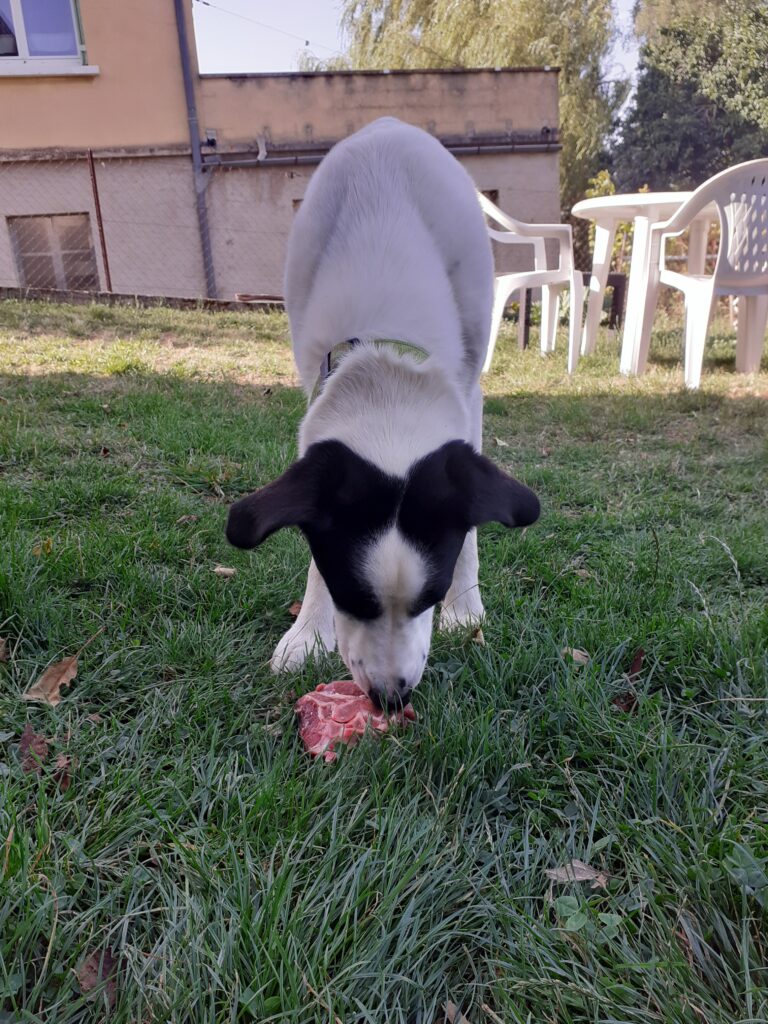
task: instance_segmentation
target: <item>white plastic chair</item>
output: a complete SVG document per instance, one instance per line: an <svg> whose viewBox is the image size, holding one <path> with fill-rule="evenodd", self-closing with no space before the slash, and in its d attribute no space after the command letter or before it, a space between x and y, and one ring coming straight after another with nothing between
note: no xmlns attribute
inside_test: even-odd
<svg viewBox="0 0 768 1024"><path fill-rule="evenodd" d="M638 362L641 371L646 362L653 318L661 285L682 290L685 301L685 385L693 390L699 386L705 345L714 299L719 296L740 296L737 334L736 369L740 372L754 372L759 369L768 313L768 159L760 159L735 166L717 174L701 185L670 219L651 225L649 272L645 303L638 335L640 349ZM716 207L720 223L720 243L713 274L684 274L667 269L665 256L666 238L678 235L687 229L695 217L710 203Z"/></svg>
<svg viewBox="0 0 768 1024"><path fill-rule="evenodd" d="M540 287L542 291L541 340L541 353L554 352L559 310L559 293L565 287L570 287L570 303L568 373L573 372L578 361L584 287L582 274L574 269L571 226L563 224L529 224L515 220L501 210L485 196L478 194L482 210L491 221L505 229L501 231L489 226L488 231L491 238L501 243L534 246L534 270L498 274L495 279L491 328L483 373L489 370L504 309L512 292ZM545 247L545 239L557 240L559 248L557 269L548 269ZM523 317L524 302L520 302Z"/></svg>

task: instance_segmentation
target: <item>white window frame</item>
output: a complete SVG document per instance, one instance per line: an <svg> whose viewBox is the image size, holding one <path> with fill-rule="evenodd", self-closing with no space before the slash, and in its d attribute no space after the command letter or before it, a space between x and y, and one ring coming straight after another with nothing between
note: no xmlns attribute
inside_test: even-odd
<svg viewBox="0 0 768 1024"><path fill-rule="evenodd" d="M50 57L39 57L30 55L21 0L10 0L12 24L19 52L19 56L0 56L0 77L22 76L94 75L99 73L98 66L87 65L85 61L85 47L81 38L79 16L75 0L69 0L73 25L79 51L77 55Z"/></svg>

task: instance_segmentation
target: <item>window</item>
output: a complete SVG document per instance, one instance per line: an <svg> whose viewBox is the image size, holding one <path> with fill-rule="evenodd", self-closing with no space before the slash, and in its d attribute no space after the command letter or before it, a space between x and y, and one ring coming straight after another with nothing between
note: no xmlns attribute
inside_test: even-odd
<svg viewBox="0 0 768 1024"><path fill-rule="evenodd" d="M91 236L89 217L87 213L61 215L8 217L8 225L21 286L27 288L70 290L99 290L98 271Z"/></svg>
<svg viewBox="0 0 768 1024"><path fill-rule="evenodd" d="M0 0L0 75L93 74L98 72L98 68L84 66L83 48L80 42L75 0Z"/></svg>

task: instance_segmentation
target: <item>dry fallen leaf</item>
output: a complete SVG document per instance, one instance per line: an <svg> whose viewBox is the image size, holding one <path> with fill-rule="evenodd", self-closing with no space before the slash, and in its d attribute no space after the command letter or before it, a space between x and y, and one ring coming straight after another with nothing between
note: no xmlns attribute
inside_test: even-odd
<svg viewBox="0 0 768 1024"><path fill-rule="evenodd" d="M495 437L495 442L497 446L502 447L509 447L509 443L505 441L498 437Z"/></svg>
<svg viewBox="0 0 768 1024"><path fill-rule="evenodd" d="M32 552L36 557L40 557L43 554L48 555L52 552L53 542L52 537L48 537L39 543L33 546Z"/></svg>
<svg viewBox="0 0 768 1024"><path fill-rule="evenodd" d="M105 447L102 447L100 453L102 457L109 457L111 453L110 452L109 448Z"/></svg>
<svg viewBox="0 0 768 1024"><path fill-rule="evenodd" d="M482 628L478 626L473 630L472 635L472 641L476 643L481 646L485 646L484 634L483 633Z"/></svg>
<svg viewBox="0 0 768 1024"><path fill-rule="evenodd" d="M291 605L288 610L290 615L295 618L298 617L302 607L302 601L296 599Z"/></svg>
<svg viewBox="0 0 768 1024"><path fill-rule="evenodd" d="M573 882L591 881L593 889L607 887L607 875L578 859L574 859L566 865L555 869L547 869L544 874L553 881L562 883Z"/></svg>
<svg viewBox="0 0 768 1024"><path fill-rule="evenodd" d="M19 742L19 750L22 756L21 768L26 773L34 772L40 774L42 770L42 766L48 756L48 740L42 735L35 734L29 721L25 727Z"/></svg>
<svg viewBox="0 0 768 1024"><path fill-rule="evenodd" d="M636 712L638 704L637 696L633 689L627 689L612 699L611 704L624 713L632 713ZM641 673L645 656L644 648L638 648L633 657L629 672L625 677L628 684L632 687L637 678Z"/></svg>
<svg viewBox="0 0 768 1024"><path fill-rule="evenodd" d="M576 663L580 665L585 665L589 663L590 657L588 653L583 650L566 647L562 649L561 654L563 657L568 656Z"/></svg>
<svg viewBox="0 0 768 1024"><path fill-rule="evenodd" d="M640 647L636 651L632 661L628 675L629 680L632 681L639 675L642 669L645 656L644 648Z"/></svg>
<svg viewBox="0 0 768 1024"><path fill-rule="evenodd" d="M188 514L187 515L183 515L178 519L176 521L176 525L187 524L197 521L200 516L192 514Z"/></svg>
<svg viewBox="0 0 768 1024"><path fill-rule="evenodd" d="M86 720L87 720L97 725L103 723L103 717L97 713L92 713L86 716Z"/></svg>
<svg viewBox="0 0 768 1024"><path fill-rule="evenodd" d="M470 1024L469 1020L464 1016L456 1005L450 1001L447 1001L443 1007L447 1024Z"/></svg>
<svg viewBox="0 0 768 1024"><path fill-rule="evenodd" d="M61 688L70 684L77 674L78 662L78 654L59 662L49 667L37 681L22 695L22 699L44 703L55 708L61 701Z"/></svg>
<svg viewBox="0 0 768 1024"><path fill-rule="evenodd" d="M71 783L70 767L74 769L75 765L69 755L62 753L56 756L55 767L53 777L62 793L66 793L69 788Z"/></svg>
<svg viewBox="0 0 768 1024"><path fill-rule="evenodd" d="M108 948L102 951L96 950L86 958L77 970L77 981L84 996L94 991L94 997L103 991L110 1008L114 1007L116 1000L116 981L117 961L111 949Z"/></svg>
<svg viewBox="0 0 768 1024"><path fill-rule="evenodd" d="M574 570L574 574L582 578L594 578L592 573L588 570L584 568L578 568Z"/></svg>
<svg viewBox="0 0 768 1024"><path fill-rule="evenodd" d="M215 574L223 578L230 578L234 576L236 572L236 569L218 565L212 570Z"/></svg>
<svg viewBox="0 0 768 1024"><path fill-rule="evenodd" d="M8 644L6 639L0 637L0 663L8 661Z"/></svg>
<svg viewBox="0 0 768 1024"><path fill-rule="evenodd" d="M636 711L638 704L637 697L635 693L631 691L625 691L612 699L611 704L619 710L625 713L632 713Z"/></svg>

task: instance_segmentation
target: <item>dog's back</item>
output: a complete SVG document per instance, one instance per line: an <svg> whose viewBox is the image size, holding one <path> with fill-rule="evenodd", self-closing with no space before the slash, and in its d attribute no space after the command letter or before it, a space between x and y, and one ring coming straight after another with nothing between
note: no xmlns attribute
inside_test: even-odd
<svg viewBox="0 0 768 1024"><path fill-rule="evenodd" d="M487 233L471 178L433 136L393 118L382 118L342 142L328 154L313 177L293 228L288 250L285 291L297 365L306 389L312 388L322 356L338 342L354 336L362 339L391 338L412 342L437 355L445 372L470 386L477 377L487 344L492 296L492 258Z"/></svg>

